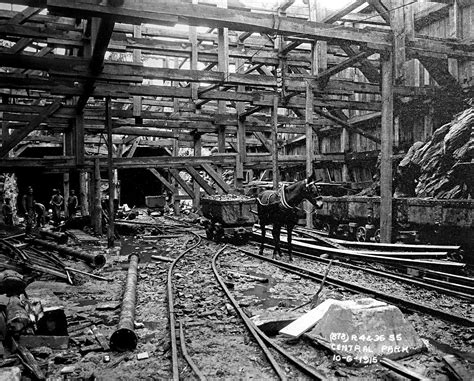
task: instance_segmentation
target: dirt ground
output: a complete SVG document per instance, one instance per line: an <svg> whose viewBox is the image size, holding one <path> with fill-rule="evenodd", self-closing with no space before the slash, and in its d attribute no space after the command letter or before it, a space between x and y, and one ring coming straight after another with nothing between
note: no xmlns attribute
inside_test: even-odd
<svg viewBox="0 0 474 381"><path fill-rule="evenodd" d="M70 337L70 349L53 351L48 348L37 348L31 351L49 377L66 377L70 379L135 380L172 379L171 350L167 306L166 282L170 262L152 260L151 255L175 258L197 239L189 232L174 230L175 237L151 239L143 237L153 232L144 227L139 235L123 237L113 249L107 249L103 239L99 245L81 244L80 249L107 255L107 263L101 270L92 270L82 263L68 260L67 264L114 280L110 282L96 280L79 274L74 275L75 286L50 279L32 282L27 289L28 297L40 299L47 306L63 306L68 320ZM175 316L177 323L182 322L187 350L199 369L210 379L278 379L268 361L218 285L211 268L211 259L224 245L204 240L202 244L179 261L173 274ZM229 246L219 258L218 271L248 316L254 316L266 312L285 313L309 300L314 294L319 284L284 271L270 264L250 257ZM426 351L398 361L409 368L432 379L449 380L442 358L446 354L455 354L465 367L474 372L474 330L443 321L426 315L405 312L405 316L412 324L427 347ZM122 353L106 351L98 346L90 327L94 324L107 340L117 327L124 284L128 266L128 257L132 252L140 255L135 323L138 345L134 351ZM291 353L330 378L402 379L378 364L356 367L335 361L332 353L304 337L295 342L276 335L275 340ZM398 284L387 280L334 266L331 270L331 276L352 281L451 311L473 318L472 306L454 298ZM307 379L309 378L281 357L273 353L288 379ZM351 299L357 296L345 290L327 286L320 298ZM184 379L197 378L180 354L179 361L180 376ZM324 271L325 265L295 257L295 264L308 266L320 272ZM234 274L245 274L268 279L266 283ZM173 223L161 217L154 220L164 227ZM256 251L254 245L248 244L245 248ZM307 306L299 312L308 311ZM269 249L265 254L271 256Z"/></svg>

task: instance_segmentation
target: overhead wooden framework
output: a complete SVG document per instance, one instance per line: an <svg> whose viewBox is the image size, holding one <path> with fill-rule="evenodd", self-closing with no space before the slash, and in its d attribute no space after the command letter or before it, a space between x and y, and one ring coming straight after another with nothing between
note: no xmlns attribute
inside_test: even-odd
<svg viewBox="0 0 474 381"><path fill-rule="evenodd" d="M474 52L472 30L461 26L472 21L474 10L471 3L457 0L426 3L403 0L352 0L342 9L330 11L316 0L275 1L272 9L264 9L258 1L242 0L77 0L13 0L0 3L0 80L2 132L0 154L1 168L36 167L64 171L79 169L93 174L95 163L105 169L108 155L115 171L124 168L146 168L173 193L177 188L196 201L200 193L228 192L232 189L222 178L222 171L231 167L236 173L234 186L241 187L245 171L299 166L309 172L313 166L329 162L345 164L353 152L382 150L384 166L390 162L393 145L399 144L400 126L399 119L410 113L420 115L426 131L437 128L433 110L446 103L454 113L472 93ZM22 156L32 147L62 147L65 154L62 158L26 158ZM454 18L448 39L429 33L429 26L448 18ZM138 157L137 151L159 148L168 156ZM287 153L288 142L301 142L303 151ZM180 170L189 174L192 186L180 177ZM394 144L389 140L388 129L395 129ZM108 148L101 136L109 130ZM191 156L180 156L180 149L186 149ZM345 180L350 177L345 166ZM384 199L391 192L385 188ZM106 100L109 107L105 118Z"/></svg>

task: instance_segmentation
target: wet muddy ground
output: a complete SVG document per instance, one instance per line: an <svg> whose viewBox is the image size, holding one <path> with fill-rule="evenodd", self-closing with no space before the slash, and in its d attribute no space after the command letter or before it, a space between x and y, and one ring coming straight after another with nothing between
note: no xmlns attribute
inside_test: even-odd
<svg viewBox="0 0 474 381"><path fill-rule="evenodd" d="M152 255L175 258L185 250L195 238L188 232L173 231L178 237L159 239L143 239L142 234L123 238L114 249L107 249L104 241L101 245L83 244L82 250L104 253L107 257L107 265L94 273L113 279L113 282L98 281L78 274L74 274L75 286L49 280L31 283L27 291L29 296L39 298L47 305L62 305L68 318L71 341L68 351L52 351L45 347L32 351L50 377L66 376L73 378L115 380L170 379L172 374L166 288L167 274L170 263L152 260ZM218 286L211 270L211 259L223 245L203 240L202 244L177 263L173 276L176 320L182 322L187 349L196 364L209 379L278 379L267 360ZM284 271L268 263L249 257L229 245L218 261L219 272L249 317L267 312L284 313L310 300L320 284ZM447 354L455 354L469 370L474 371L474 332L472 328L461 327L423 314L405 313L405 317L411 322L428 347L428 351L398 361L411 369L432 379L449 380L448 375L441 358ZM136 330L139 339L137 348L132 352L121 353L108 351L99 348L91 330L93 324L108 339L117 326L123 289L128 266L128 256L137 252L140 256L137 293ZM378 364L356 368L333 360L333 354L305 337L291 341L276 335L275 340L290 352L328 377L353 379L357 377L387 379L401 379ZM364 284L373 288L397 293L404 297L440 307L472 318L472 306L455 298L440 296L435 293L396 284L383 278L365 275L335 266L330 271L331 276ZM326 285L320 298L350 299L355 297L352 292ZM276 357L288 379L308 379L301 372L280 357ZM179 362L180 376L185 379L197 378L181 356ZM295 257L295 264L306 266L323 273L325 265ZM70 265L88 271L92 270L80 262L67 261ZM155 218L161 226L172 225L165 218ZM237 274L266 278L268 283ZM143 235L154 233L151 229L142 228ZM255 246L249 243L245 248L256 251ZM298 312L306 312L310 307L303 307ZM270 250L266 250L265 255L271 256Z"/></svg>

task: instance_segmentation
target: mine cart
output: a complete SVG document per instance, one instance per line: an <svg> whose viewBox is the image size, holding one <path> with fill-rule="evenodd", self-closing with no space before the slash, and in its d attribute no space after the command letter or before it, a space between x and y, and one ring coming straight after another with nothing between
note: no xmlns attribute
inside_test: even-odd
<svg viewBox="0 0 474 381"><path fill-rule="evenodd" d="M392 211L394 232L392 236L402 238L415 237L421 241L435 243L446 243L455 242L459 244L464 244L470 247L474 245L474 200L453 200L409 198L394 198ZM324 204L323 208L317 211L316 223L332 236L343 236L348 239L352 239L360 241L379 240L380 233L378 228L380 219L380 197L371 197L350 196L346 197L323 197Z"/></svg>
<svg viewBox="0 0 474 381"><path fill-rule="evenodd" d="M230 240L238 243L242 243L247 241L257 218L255 213L257 209L255 199L244 196L234 195L217 195L201 199L201 208L204 219L203 224L206 229L206 234L208 238L217 242L225 240Z"/></svg>

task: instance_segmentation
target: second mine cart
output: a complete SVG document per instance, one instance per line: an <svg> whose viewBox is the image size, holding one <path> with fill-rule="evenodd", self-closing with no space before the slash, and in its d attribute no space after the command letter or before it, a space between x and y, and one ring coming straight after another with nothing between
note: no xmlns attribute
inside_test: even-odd
<svg viewBox="0 0 474 381"><path fill-rule="evenodd" d="M242 243L247 241L252 230L252 228L257 219L256 212L257 208L255 199L244 196L227 194L229 195L219 195L203 198L201 201L201 207L202 213L205 218L203 224L206 229L206 234L208 238L217 242L225 240L229 240Z"/></svg>

